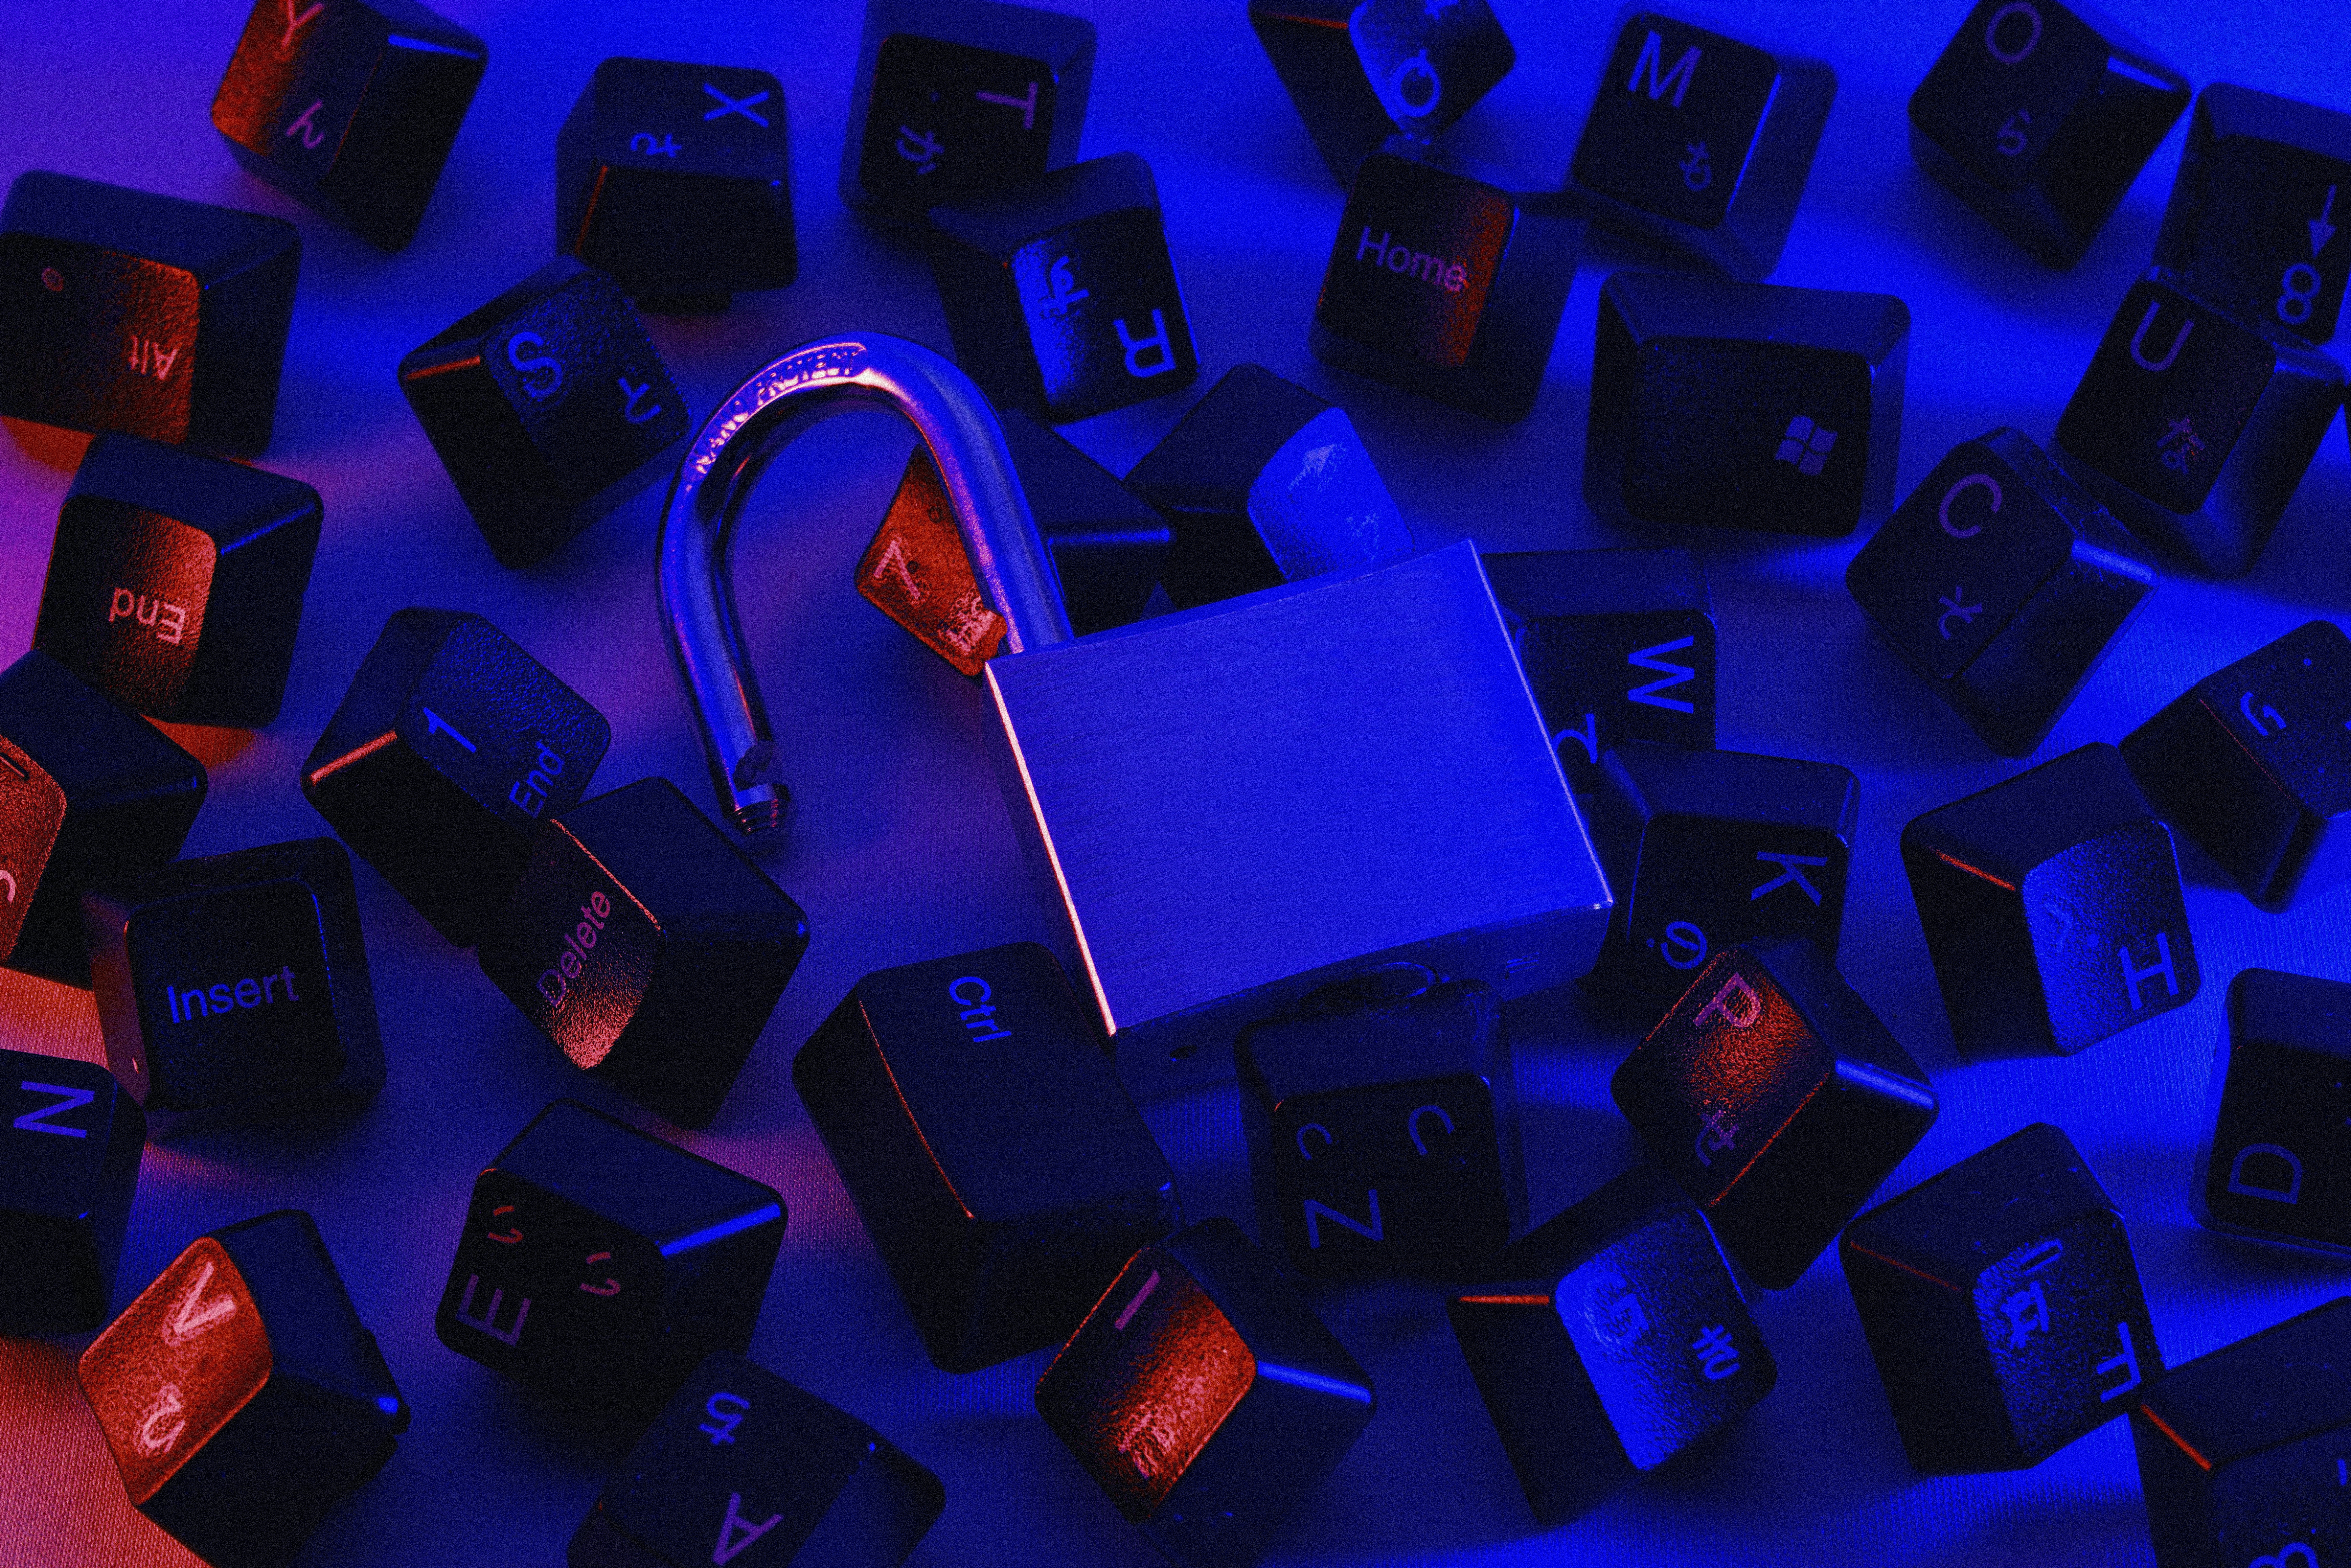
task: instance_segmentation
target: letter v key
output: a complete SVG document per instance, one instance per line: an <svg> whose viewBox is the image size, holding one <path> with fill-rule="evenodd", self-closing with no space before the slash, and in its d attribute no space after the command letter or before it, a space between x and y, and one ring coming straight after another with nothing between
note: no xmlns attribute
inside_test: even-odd
<svg viewBox="0 0 2351 1568"><path fill-rule="evenodd" d="M162 1334L167 1345L182 1346L236 1313L239 1305L233 1295L222 1294L200 1305L200 1299L214 1275L217 1264L208 1260L183 1296L172 1318L166 1324Z"/></svg>

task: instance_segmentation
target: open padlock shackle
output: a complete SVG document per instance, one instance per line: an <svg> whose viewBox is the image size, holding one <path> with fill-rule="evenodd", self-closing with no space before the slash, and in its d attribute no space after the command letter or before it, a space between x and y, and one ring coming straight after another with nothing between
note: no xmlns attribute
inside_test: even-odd
<svg viewBox="0 0 2351 1568"><path fill-rule="evenodd" d="M658 587L667 640L699 725L717 800L728 821L747 838L776 829L789 801L767 713L744 643L731 581L731 553L737 517L764 464L810 423L855 405L875 404L893 410L914 426L934 460L983 593L1006 622L1005 650L1018 653L1072 637L1053 570L991 405L972 381L945 357L911 341L877 333L830 337L800 346L750 375L705 421L687 448L665 504L658 543Z"/></svg>

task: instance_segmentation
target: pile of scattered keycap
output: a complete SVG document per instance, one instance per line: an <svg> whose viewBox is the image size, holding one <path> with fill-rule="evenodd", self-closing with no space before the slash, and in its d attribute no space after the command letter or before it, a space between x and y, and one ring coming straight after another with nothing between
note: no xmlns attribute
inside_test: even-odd
<svg viewBox="0 0 2351 1568"><path fill-rule="evenodd" d="M1386 965L1240 1031L1241 1101L1258 1181L1259 1251L1213 1219L1173 1239L1173 1187L1049 957L1010 947L869 976L800 1053L795 1080L935 1360L973 1370L1062 1338L1100 1301L1039 1388L1037 1406L1129 1517L1177 1561L1245 1561L1369 1418L1370 1381L1277 1276L1420 1273L1462 1282L1451 1315L1536 1518L1571 1519L1769 1391L1773 1374L1716 1239L1753 1282L1783 1288L1844 1230L1843 1258L1913 1460L1931 1474L2032 1464L2125 1406L2158 1357L2118 1218L2068 1143L2040 1126L1845 1228L1934 1113L1924 1077L1822 956L1833 956L1855 822L1853 778L1820 763L1711 751L1713 622L1680 551L1488 558L1618 900L1563 951L1489 957L1496 985ZM26 1160L69 1150L91 1234L70 1241L31 1228L23 1327L87 1327L138 1165L140 1113L363 1099L382 1081L349 862L330 840L165 864L204 793L203 769L123 709L214 726L276 716L319 526L307 486L110 434L92 444L60 519L37 649L0 683L28 852L14 966L95 986L113 1078L36 1061L22 1112ZM477 615L403 610L385 628L303 771L302 789L343 839L576 1061L682 1127L705 1124L807 941L799 911L673 787L651 779L583 801L611 730L594 709ZM2185 173L2173 278L2128 295L2058 431L2062 466L2011 430L1938 465L1856 559L1854 597L1987 742L2023 755L2045 734L2155 578L2140 538L2209 571L2242 571L2331 423L2342 376L2268 317L2315 337L2340 301L2322 212L2304 224L2314 262L2286 264L2273 301L2199 237L2279 220L2216 205ZM937 1512L936 1482L862 1427L739 1360L784 1224L777 1195L561 1103L483 1174L438 1317L451 1347L550 1390L595 1370L619 1420L647 1433L573 1547L577 1562L895 1560ZM1963 1052L2071 1051L2183 1005L2199 982L2170 830L2190 836L2264 908L2330 881L2325 752L2301 737L2339 727L2341 634L2320 623L2210 677L2113 749L2085 748L1912 822L1901 849ZM777 131L758 73L615 60L558 141L559 231L611 276L559 262L406 358L402 389L501 561L538 560L665 468L687 432L683 402L622 291L651 309L789 281L791 236L751 175L697 244L598 137L635 92ZM1437 130L1509 64L1476 2L1368 6L1291 35L1257 17L1320 145L1353 190L1315 318L1316 352L1499 419L1523 416L1572 276L1571 231L1545 208L1408 148L1374 151L1396 128ZM407 1421L305 1218L271 1215L201 1239L91 1345L83 1379L127 1486L157 1521L216 1562L278 1562ZM1885 298L1625 274L1603 293L1586 498L1603 516L1827 534L1886 517L1907 313ZM31 246L29 310L5 326L30 397L4 412L251 455L264 445L289 310L292 234L256 219L29 175L13 190L0 244ZM1135 615L1155 580L1177 606L1373 566L1411 549L1343 413L1244 365L1215 388L1121 487L1017 413L1008 438L1081 631ZM1082 417L1191 378L1197 356L1134 157L932 211L934 264L959 355L988 393L1052 422ZM1576 206L1739 277L1769 271L1827 109L1826 71L1657 17L1628 21L1574 163ZM2049 260L2077 255L2186 103L2185 83L2051 7L1987 4L1920 90L1920 161ZM2336 1364L2323 1318L2277 1360L2214 1361L2138 1398L2157 1542L2317 1562L2340 1527L2276 1451L2347 1411L2314 1391L2311 1361ZM1602 1001L1655 1025L1615 1096L1659 1164L1524 1231L1507 1051L1493 1000L1588 967ZM2231 988L2241 1046L2207 1184L2215 1224L2325 1246L2345 1240L2306 1152L2338 1125L2325 984L2259 972ZM324 137L285 62L326 9L257 7L215 120L248 162L388 245L412 231L432 182L404 191L337 131L340 174L303 162ZM997 45L1061 93L975 90L1071 159L1091 28L877 3L858 99L880 104L893 50ZM1700 150L1753 143L1713 206L1683 213L1663 181L1612 190L1708 51L1762 82L1750 122L1684 142L1674 184L1713 183ZM953 582L944 621L922 612L962 563L918 531L940 494L919 453L860 576L870 594L946 653L983 617ZM1971 144L1966 76L2064 46L2115 116L2033 148L2022 110ZM2304 179L2282 141L2351 168L2342 121L2224 88L2199 109L2190 159ZM479 46L381 5L404 31L370 88L454 132ZM900 223L883 176L911 183L976 131L852 130L843 194ZM172 263L158 332L126 334L71 296L120 254ZM1041 1184L981 1198L1010 1151L1083 1150ZM1814 414L1739 438L1795 376ZM1722 860L1762 866L1717 906L1691 885ZM2301 1368L2277 1416L2239 1366ZM2178 409L2124 367L2228 395ZM830 1441L831 1469L732 1450ZM1055 1038L1000 1044L1008 998Z"/></svg>

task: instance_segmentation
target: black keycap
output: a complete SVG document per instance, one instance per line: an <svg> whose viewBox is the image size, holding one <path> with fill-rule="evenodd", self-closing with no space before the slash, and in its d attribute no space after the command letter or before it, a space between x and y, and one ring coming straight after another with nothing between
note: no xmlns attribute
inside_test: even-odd
<svg viewBox="0 0 2351 1568"><path fill-rule="evenodd" d="M2137 1400L2130 1422L2157 1568L2322 1568L2351 1551L2351 1513L2345 1489L2351 1460L2351 1297L2341 1297L2169 1371Z"/></svg>
<svg viewBox="0 0 2351 1568"><path fill-rule="evenodd" d="M1258 364L1245 363L1229 371L1128 475L1125 486L1164 515L1175 531L1161 580L1176 608L1186 608L1329 572L1367 568L1412 553L1410 531L1344 410Z"/></svg>
<svg viewBox="0 0 2351 1568"><path fill-rule="evenodd" d="M1979 0L1909 100L1910 148L1918 165L2044 265L2064 269L2079 259L2191 98L2187 78L2088 5L2047 0Z"/></svg>
<svg viewBox="0 0 2351 1568"><path fill-rule="evenodd" d="M99 1325L107 1317L145 1138L146 1121L139 1106L103 1069L89 1062L0 1050L0 1333L14 1334L78 1333Z"/></svg>
<svg viewBox="0 0 2351 1568"><path fill-rule="evenodd" d="M839 189L845 205L891 225L918 224L929 207L982 197L1075 162L1095 59L1096 32L1091 20L995 0L867 0Z"/></svg>
<svg viewBox="0 0 2351 1568"><path fill-rule="evenodd" d="M2134 1394L2164 1370L2122 1217L2069 1138L2055 1126L2035 1123L1856 1218L1842 1237L1839 1258L1909 1461L1922 1473L1938 1476L2027 1469L2132 1406Z"/></svg>
<svg viewBox="0 0 2351 1568"><path fill-rule="evenodd" d="M690 430L686 404L634 311L612 278L564 256L497 297L403 358L399 370L402 390L499 564L522 568L541 559L669 471Z"/></svg>
<svg viewBox="0 0 2351 1568"><path fill-rule="evenodd" d="M2265 319L2316 345L2334 337L2351 263L2351 235L2335 243L2351 223L2351 114L2236 85L2213 83L2199 94L2156 250L2155 265L2181 274L2190 287L2241 319Z"/></svg>
<svg viewBox="0 0 2351 1568"><path fill-rule="evenodd" d="M43 171L18 175L0 209L0 415L85 431L120 431L238 456L259 455L271 437L301 248L298 230L278 219Z"/></svg>
<svg viewBox="0 0 2351 1568"><path fill-rule="evenodd" d="M609 1481L568 1547L568 1568L693 1568L743 1561L744 1568L839 1564L842 1568L896 1568L944 1511L945 1490L937 1477L866 1424L737 1354L720 1351L702 1361Z"/></svg>
<svg viewBox="0 0 2351 1568"><path fill-rule="evenodd" d="M808 944L808 923L800 908L668 780L653 777L598 796L543 822L511 899L482 937L477 955L485 974L575 1063L680 1126L707 1126L750 1052Z"/></svg>
<svg viewBox="0 0 2351 1568"><path fill-rule="evenodd" d="M1066 1339L1134 1251L1179 1229L1183 1220L1172 1174L1051 953L1025 942L871 973L860 980L795 1057L793 1082L936 1366L968 1373Z"/></svg>
<svg viewBox="0 0 2351 1568"><path fill-rule="evenodd" d="M172 863L82 897L92 979L110 1068L143 1108L155 1112L229 1111L237 1113L364 1103L381 1089L385 1069L349 856L335 840L314 838Z"/></svg>
<svg viewBox="0 0 2351 1568"><path fill-rule="evenodd" d="M1358 167L1316 303L1308 347L1323 362L1507 423L1522 419L1532 410L1576 264L1579 225L1531 206L1490 175L1464 164L1440 163L1426 150L1403 141L1365 157Z"/></svg>
<svg viewBox="0 0 2351 1568"><path fill-rule="evenodd" d="M1903 860L1959 1051L1969 1057L2077 1052L2123 1030L2189 1004L2200 984L2172 836L2112 746L2095 742L1909 821L1900 838Z"/></svg>
<svg viewBox="0 0 2351 1568"><path fill-rule="evenodd" d="M572 1102L557 1100L534 1119L477 1178L452 1270L435 1315L435 1332L446 1347L560 1400L643 1427L708 1354L746 1351L787 1224L786 1207L776 1190Z"/></svg>
<svg viewBox="0 0 2351 1568"><path fill-rule="evenodd" d="M2135 534L2210 573L2236 577L2251 570L2327 432L2345 394L2345 373L2331 358L2267 323L2231 318L2159 271L2144 276L2127 293L2057 423L2052 453Z"/></svg>
<svg viewBox="0 0 2351 1568"><path fill-rule="evenodd" d="M62 506L34 633L34 645L124 706L169 721L255 727L278 716L322 520L319 493L298 481L121 434L106 434L90 443Z"/></svg>
<svg viewBox="0 0 2351 1568"><path fill-rule="evenodd" d="M1138 1252L1047 1369L1035 1389L1038 1412L1122 1512L1177 1568L1220 1568L1254 1563L1278 1534L1287 1516L1329 1475L1373 1417L1374 1391L1368 1375L1235 1224L1218 1217Z"/></svg>
<svg viewBox="0 0 2351 1568"><path fill-rule="evenodd" d="M212 119L240 166L389 251L402 248L413 237L488 60L483 40L413 0L257 0L212 105Z"/></svg>
<svg viewBox="0 0 2351 1568"><path fill-rule="evenodd" d="M371 1335L363 1326L309 1214L284 1208L200 1236L83 1352L78 1379L134 1508L213 1568L287 1568L327 1514L384 1466L412 1416Z"/></svg>
<svg viewBox="0 0 2351 1568"><path fill-rule="evenodd" d="M351 849L378 871L444 938L462 947L477 943L520 879L538 823L577 804L610 743L611 727L600 713L486 620L469 612L412 608L393 612L302 768L303 794Z"/></svg>
<svg viewBox="0 0 2351 1568"><path fill-rule="evenodd" d="M932 209L931 259L958 363L994 402L1061 424L1179 390L1197 377L1198 359L1165 234L1156 187L1146 162L1124 152L1056 171L998 193Z"/></svg>
<svg viewBox="0 0 2351 1568"><path fill-rule="evenodd" d="M1490 553L1480 558L1511 632L1515 649L1570 785L1581 795L1595 786L1603 751L1629 740L1711 749L1716 738L1716 632L1705 576L1696 559L1684 549L1625 549Z"/></svg>
<svg viewBox="0 0 2351 1568"><path fill-rule="evenodd" d="M1656 1469L1761 1400L1776 1385L1776 1368L1714 1236L1685 1194L1656 1167L1645 1165L1620 1176L1509 1248L1486 1271L1486 1283L1449 1298L1448 1312L1458 1341L1534 1516L1546 1528L1585 1514L1639 1474Z"/></svg>
<svg viewBox="0 0 2351 1568"><path fill-rule="evenodd" d="M2134 775L2168 823L2192 840L2261 907L2277 913L2307 893L2325 890L2351 873L2351 831L2336 831L2336 823L2351 811L2351 640L2333 622L2315 620L2203 678L2125 737L2120 748Z"/></svg>
<svg viewBox="0 0 2351 1568"><path fill-rule="evenodd" d="M1793 288L1665 274L1621 272L1609 277L1600 294L1584 465L1584 498L1597 512L1621 522L1701 525L1834 538L1891 510L1902 417L1910 316L1902 300L1887 295Z"/></svg>
<svg viewBox="0 0 2351 1568"><path fill-rule="evenodd" d="M1589 827L1616 902L1586 987L1646 1025L1659 1018L1711 956L1765 937L1809 937L1833 963L1837 950L1858 807L1858 779L1843 766L1761 755L1629 742L1604 754L1587 802Z"/></svg>
<svg viewBox="0 0 2351 1568"><path fill-rule="evenodd" d="M1928 1131L1938 1112L1937 1097L1920 1070L1813 940L1782 936L1719 952L1613 1076L1612 1095L1656 1158L1698 1203L1729 1255L1755 1281L1775 1291L1789 1288Z"/></svg>
<svg viewBox="0 0 2351 1568"><path fill-rule="evenodd" d="M0 951L9 967L77 986L90 984L79 901L86 891L136 876L177 856L206 793L206 773L198 760L144 721L95 691L47 654L36 650L0 672Z"/></svg>
<svg viewBox="0 0 2351 1568"><path fill-rule="evenodd" d="M1432 6L1424 0L1249 0L1249 21L1321 154L1342 190L1352 186L1361 160L1398 131L1420 139L1434 138L1450 126L1512 69L1516 53L1485 0L1445 0Z"/></svg>
<svg viewBox="0 0 2351 1568"><path fill-rule="evenodd" d="M798 260L789 186L789 131L783 87L772 74L758 69L614 57L601 63L559 132L556 150L557 249L610 275L645 308L722 309L735 292L782 287L794 280Z"/></svg>
<svg viewBox="0 0 2351 1568"><path fill-rule="evenodd" d="M1729 277L1754 282L1775 270L1837 89L1834 72L1821 60L1715 33L1671 16L1639 11L1622 20L1563 186L1568 203L1610 228L1672 248Z"/></svg>
<svg viewBox="0 0 2351 1568"><path fill-rule="evenodd" d="M1854 600L1886 641L1997 754L2022 758L2035 748L2142 607L2158 577L2144 550L2116 519L2022 432L2004 427L1958 445L1929 473L1850 563L1844 579Z"/></svg>
<svg viewBox="0 0 2351 1568"><path fill-rule="evenodd" d="M2214 1125L2193 1195L2199 1219L2214 1229L2331 1252L2351 1252L2351 1153L2343 1133L2351 1123L2351 983L2249 967L2229 985L2226 1033L2214 1070L2218 1090Z"/></svg>

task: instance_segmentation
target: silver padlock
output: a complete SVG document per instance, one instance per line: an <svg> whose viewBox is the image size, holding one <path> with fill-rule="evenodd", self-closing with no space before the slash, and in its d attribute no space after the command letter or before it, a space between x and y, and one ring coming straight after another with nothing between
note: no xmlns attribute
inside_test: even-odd
<svg viewBox="0 0 2351 1568"><path fill-rule="evenodd" d="M786 799L768 723L740 635L726 565L735 518L757 471L812 417L877 402L904 415L931 450L981 588L1008 622L1003 650L983 671L1001 723L1000 768L1010 807L1066 925L1066 948L1133 1091L1154 1093L1229 1076L1236 1032L1327 981L1397 959L1488 982L1506 999L1565 981L1591 967L1612 899L1472 546L1466 542L1359 572L1314 578L1076 640L993 411L969 379L939 354L896 338L862 334L808 343L755 373L713 413L689 446L665 507L659 547L659 585L670 643L702 732L722 814L746 834L776 830Z"/></svg>

